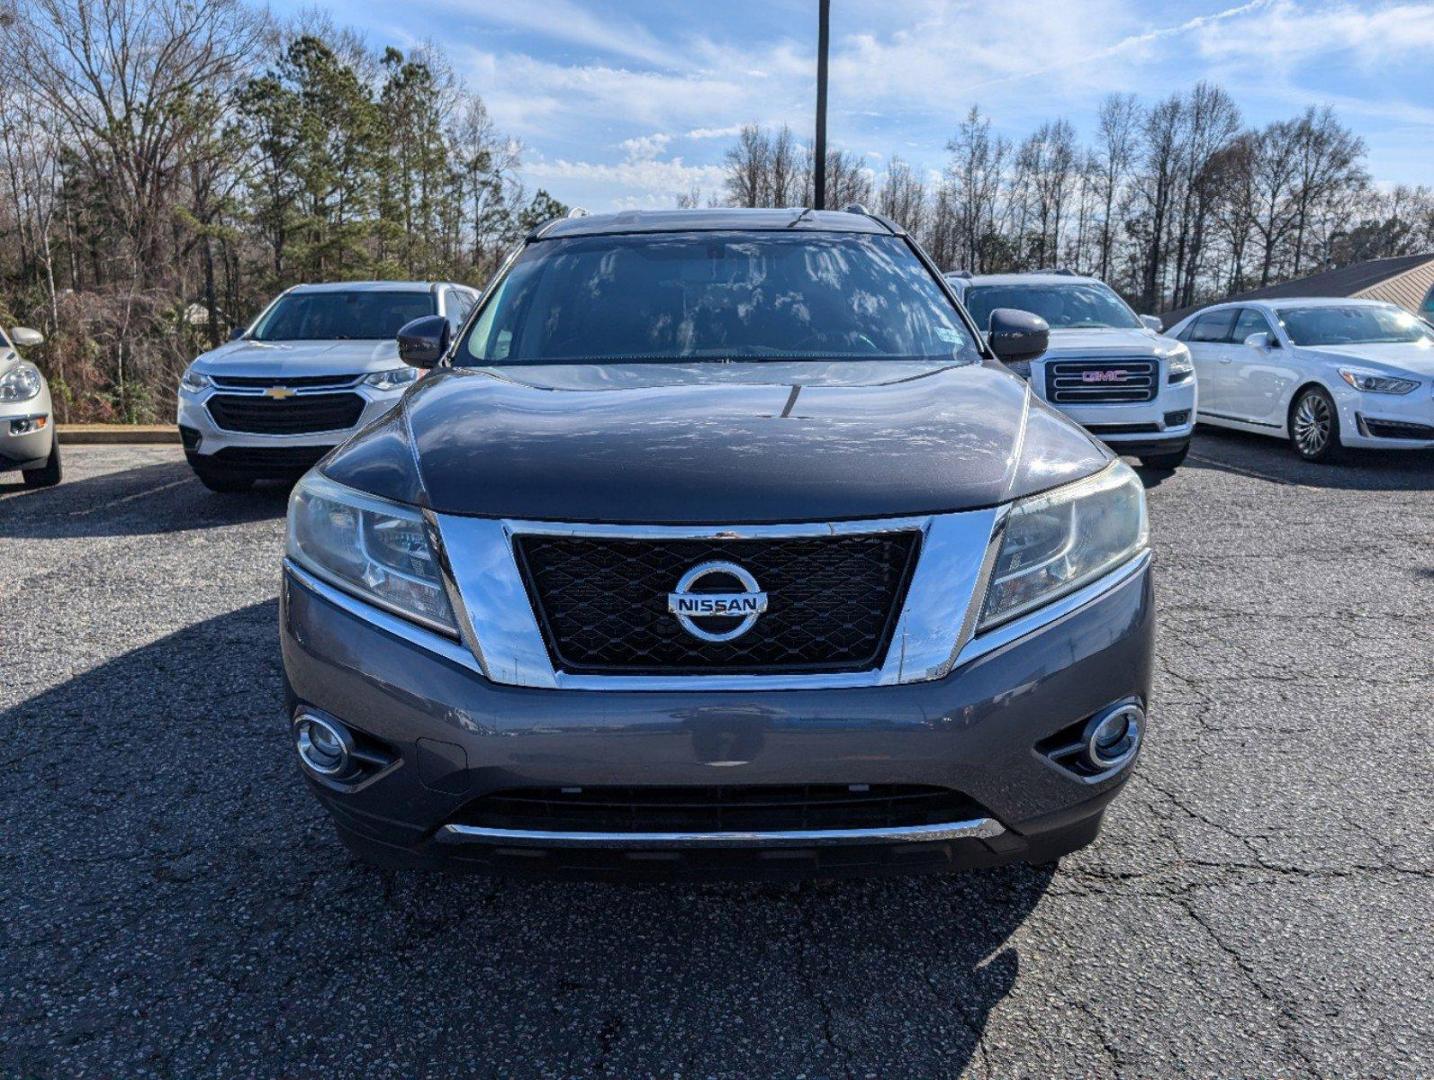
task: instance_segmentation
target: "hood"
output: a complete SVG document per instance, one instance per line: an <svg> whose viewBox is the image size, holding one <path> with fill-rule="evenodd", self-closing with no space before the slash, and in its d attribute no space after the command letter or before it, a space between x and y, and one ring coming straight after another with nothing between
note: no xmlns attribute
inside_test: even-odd
<svg viewBox="0 0 1434 1080"><path fill-rule="evenodd" d="M1334 363L1346 366L1357 366L1393 375L1408 375L1425 378L1434 377L1434 347L1413 343L1375 343L1371 344L1313 347L1304 347L1305 353L1316 353Z"/></svg>
<svg viewBox="0 0 1434 1080"><path fill-rule="evenodd" d="M1128 355L1146 358L1153 356L1164 358L1185 348L1179 341L1163 337L1148 329L1122 328L1054 329L1050 331L1048 352L1041 359L1090 355L1108 356Z"/></svg>
<svg viewBox="0 0 1434 1080"><path fill-rule="evenodd" d="M396 340L353 340L262 342L240 339L203 354L194 361L194 370L204 373L236 376L289 377L369 373L401 366Z"/></svg>
<svg viewBox="0 0 1434 1080"><path fill-rule="evenodd" d="M992 363L955 366L872 364L704 364L656 369L648 365L461 369L430 375L404 396L402 408L340 448L321 467L332 479L381 496L425 505L440 513L592 523L739 524L891 517L987 507L1089 475L1111 457L1078 427L1037 401L1024 382Z"/></svg>

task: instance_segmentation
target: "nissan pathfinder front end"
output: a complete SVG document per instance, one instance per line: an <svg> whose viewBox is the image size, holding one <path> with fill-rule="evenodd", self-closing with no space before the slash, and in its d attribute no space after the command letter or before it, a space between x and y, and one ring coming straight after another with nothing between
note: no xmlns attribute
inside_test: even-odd
<svg viewBox="0 0 1434 1080"><path fill-rule="evenodd" d="M305 776L351 850L376 863L586 876L765 876L907 872L1054 859L1090 841L1136 759L1148 719L1154 616L1144 493L1137 476L1091 436L1040 401L1001 361L1029 360L1045 347L1046 324L1022 311L995 311L986 345L935 268L902 230L872 214L710 209L565 219L534 231L456 336L437 318L415 320L399 334L405 360L442 368L409 389L392 412L326 457L291 495L281 619L291 730Z"/></svg>

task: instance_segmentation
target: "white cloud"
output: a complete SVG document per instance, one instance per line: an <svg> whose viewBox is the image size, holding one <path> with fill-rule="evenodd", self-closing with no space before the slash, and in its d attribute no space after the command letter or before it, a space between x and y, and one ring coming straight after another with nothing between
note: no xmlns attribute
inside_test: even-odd
<svg viewBox="0 0 1434 1080"><path fill-rule="evenodd" d="M630 20L620 20L591 12L571 0L519 0L494 5L462 0L446 0L444 6L453 12L519 30L530 31L551 39L590 47L603 52L638 60L661 67L672 66L676 58L671 48L660 43L646 27Z"/></svg>
<svg viewBox="0 0 1434 1080"><path fill-rule="evenodd" d="M664 152L672 136L660 132L647 135L634 137L624 140L619 144L629 161L639 161L655 159Z"/></svg>
<svg viewBox="0 0 1434 1080"><path fill-rule="evenodd" d="M733 124L724 127L706 128L696 128L686 133L686 138L698 140L704 139L733 138L740 134L743 124Z"/></svg>
<svg viewBox="0 0 1434 1080"><path fill-rule="evenodd" d="M574 180L590 184L617 185L630 191L638 191L667 197L671 200L695 187L704 189L721 187L725 174L722 167L714 165L687 165L680 156L669 160L631 160L613 164L559 159L550 161L538 160L525 164L524 173L539 180Z"/></svg>

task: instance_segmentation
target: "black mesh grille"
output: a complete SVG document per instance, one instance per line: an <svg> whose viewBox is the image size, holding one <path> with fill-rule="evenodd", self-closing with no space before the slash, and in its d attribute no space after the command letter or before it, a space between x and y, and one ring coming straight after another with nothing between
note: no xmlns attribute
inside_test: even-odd
<svg viewBox="0 0 1434 1080"><path fill-rule="evenodd" d="M720 541L692 540L629 540L535 536L515 538L527 588L555 666L572 673L766 673L867 670L880 665L902 606L920 537L916 531L890 534ZM727 643L705 642L687 633L668 610L668 597L686 571L712 559L730 561L749 571L768 597L768 608L745 635ZM703 628L720 632L736 622L711 620Z"/></svg>
<svg viewBox="0 0 1434 1080"><path fill-rule="evenodd" d="M1417 423L1370 419L1364 417L1364 423L1370 436L1397 439L1424 440L1434 438L1434 427Z"/></svg>
<svg viewBox="0 0 1434 1080"><path fill-rule="evenodd" d="M261 396L216 394L209 399L207 407L215 423L222 429L235 432L270 434L299 434L349 429L356 424L364 408L364 398L351 393L305 395L279 400Z"/></svg>
<svg viewBox="0 0 1434 1080"><path fill-rule="evenodd" d="M884 828L951 823L989 815L966 795L945 788L915 785L854 784L850 785L774 785L770 786L533 788L502 791L473 800L453 819L455 823L501 829L580 832L729 832L813 829Z"/></svg>
<svg viewBox="0 0 1434 1080"><path fill-rule="evenodd" d="M1150 402L1158 394L1158 364L1152 361L1083 360L1079 361L1051 361L1046 364L1047 400L1054 403L1073 404L1121 403Z"/></svg>

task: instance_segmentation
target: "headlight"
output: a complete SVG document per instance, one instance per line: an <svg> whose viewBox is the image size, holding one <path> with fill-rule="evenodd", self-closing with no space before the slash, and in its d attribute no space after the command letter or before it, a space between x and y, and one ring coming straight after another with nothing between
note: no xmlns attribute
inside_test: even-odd
<svg viewBox="0 0 1434 1080"><path fill-rule="evenodd" d="M197 372L190 368L184 374L180 383L182 389L191 393L196 393L213 385L212 379L208 375Z"/></svg>
<svg viewBox="0 0 1434 1080"><path fill-rule="evenodd" d="M31 365L23 363L0 378L0 402L16 402L29 400L37 396L43 387L43 381L38 369Z"/></svg>
<svg viewBox="0 0 1434 1080"><path fill-rule="evenodd" d="M422 373L420 369L409 366L369 374L364 380L364 384L386 391L396 389L416 381Z"/></svg>
<svg viewBox="0 0 1434 1080"><path fill-rule="evenodd" d="M457 635L456 623L441 579L437 559L429 543L423 519L416 509L371 496L332 482L317 473L310 473L296 485L289 501L287 555L309 572L378 606L449 635Z"/></svg>
<svg viewBox="0 0 1434 1080"><path fill-rule="evenodd" d="M1117 461L1095 476L1016 503L1007 517L977 630L984 630L1076 590L1133 557L1146 547L1148 536L1145 496L1140 480L1129 466Z"/></svg>
<svg viewBox="0 0 1434 1080"><path fill-rule="evenodd" d="M1401 395L1410 393L1419 386L1419 381L1377 374L1373 372L1341 368L1338 373L1353 388L1365 392Z"/></svg>
<svg viewBox="0 0 1434 1080"><path fill-rule="evenodd" d="M1194 376L1195 372L1189 350L1183 349L1170 355L1167 381L1171 384L1177 384L1187 381Z"/></svg>

